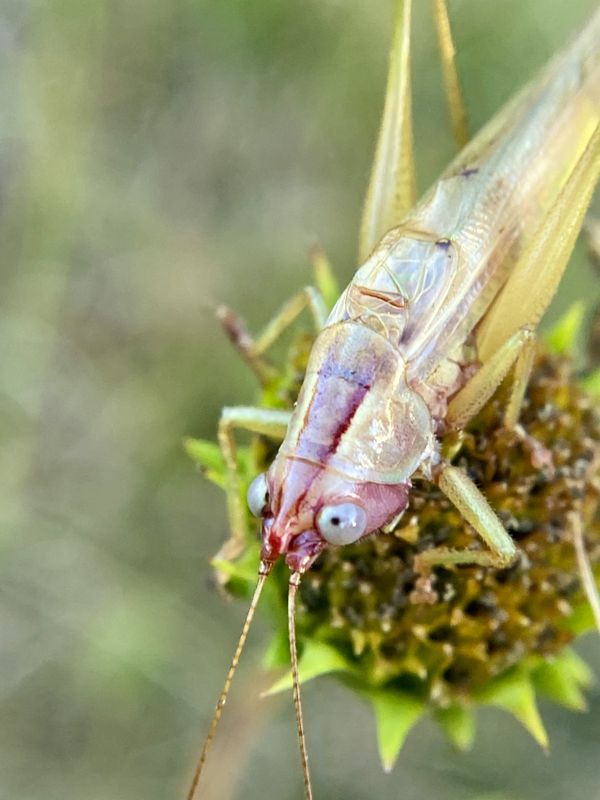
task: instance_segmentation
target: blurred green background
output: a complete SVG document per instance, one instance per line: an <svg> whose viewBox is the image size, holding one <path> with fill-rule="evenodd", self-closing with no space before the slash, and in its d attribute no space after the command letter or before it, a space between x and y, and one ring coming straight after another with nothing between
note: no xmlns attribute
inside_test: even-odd
<svg viewBox="0 0 600 800"><path fill-rule="evenodd" d="M239 630L245 608L224 602L213 590L208 560L227 534L223 496L199 477L181 449L183 435L213 436L221 405L251 402L254 385L212 319L213 305L225 301L258 327L296 288L310 280L307 250L317 240L327 249L343 282L353 273L359 214L381 107L393 1L325 0L95 0L0 0L0 236L3 270L1 308L1 652L0 800L181 799ZM306 686L305 707L316 792L319 798L546 800L599 797L600 693L593 691L587 716L543 706L554 749L548 759L512 720L492 711L482 712L476 746L467 757L452 753L433 724L423 723L410 737L394 774L379 771L370 712L329 679ZM479 127L582 22L596 3L588 0L456 0L450 3L471 122ZM257 620L207 773L205 798L301 798L301 779L290 698L257 699L265 680L257 665L269 631ZM429 3L416 3L414 70L419 179L424 189L452 155ZM582 245L557 299L559 308L596 290ZM600 668L600 644L592 638L579 648Z"/></svg>

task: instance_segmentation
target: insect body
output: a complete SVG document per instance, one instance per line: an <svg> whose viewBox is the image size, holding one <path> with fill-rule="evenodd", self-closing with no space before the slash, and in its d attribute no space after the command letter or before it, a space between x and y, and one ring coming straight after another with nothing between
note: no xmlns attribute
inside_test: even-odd
<svg viewBox="0 0 600 800"><path fill-rule="evenodd" d="M267 562L283 553L292 570L306 570L321 549L340 535L320 523L321 509L351 502L366 513L351 528L354 539L378 529L406 505L410 478L418 468L427 475L445 473L435 444L438 429L469 418L487 400L514 361L527 355L533 331L551 297L565 263L557 264L554 251L542 252L528 266L529 282L502 320L491 331L486 319L511 291L519 259L539 233L539 227L565 192L571 191L573 175L582 159L590 173L600 113L599 25L551 68L542 81L520 98L509 119L494 123L462 154L400 226L386 234L340 298L315 343L300 396L279 454L267 477L269 499L263 513L263 557ZM495 553L498 564L513 557L508 538ZM516 425L517 415L512 411L509 424ZM468 486L471 506L475 489Z"/></svg>
<svg viewBox="0 0 600 800"><path fill-rule="evenodd" d="M411 477L417 472L435 482L484 540L486 548L458 552L435 548L419 555L422 581L414 599L434 599L428 579L433 566L447 563L507 567L519 552L488 503L470 478L440 455L439 433L464 426L481 408L512 369L512 390L505 417L506 425L520 432L534 459L547 463L550 456L520 431L518 417L534 353L536 327L553 296L580 227L600 169L600 11L573 44L479 134L396 228L384 230L400 191L412 182L406 179L407 126L407 82L398 81L392 56L388 96L363 227L362 252L370 250L378 234L383 235L325 320L316 294L309 291L282 315L287 322L308 302L320 326L294 413L227 409L220 424L220 440L231 474L229 497L233 536L231 547L243 537L244 513L240 507L232 429L239 427L284 439L268 474L257 477L247 493L250 509L262 519L262 544L259 582L199 766L199 776L263 583L274 562L282 556L290 568L289 620L294 693L307 797L312 797L303 732L295 648L294 599L299 581L325 547L348 544L384 527L407 507ZM410 3L402 5L397 33L398 63L406 74ZM271 327L259 343L236 341L254 366L276 330ZM400 154L385 146L395 130L406 145ZM385 181L395 174L393 192Z"/></svg>

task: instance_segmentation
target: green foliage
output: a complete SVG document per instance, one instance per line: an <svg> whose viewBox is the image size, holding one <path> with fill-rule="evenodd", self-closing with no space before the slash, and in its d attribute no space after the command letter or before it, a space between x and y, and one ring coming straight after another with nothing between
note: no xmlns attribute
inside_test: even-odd
<svg viewBox="0 0 600 800"><path fill-rule="evenodd" d="M548 737L538 710L535 696L535 692L529 673L522 668L513 668L503 675L495 679L476 695L477 701L485 705L493 705L510 713L525 727L542 748L548 749Z"/></svg>
<svg viewBox="0 0 600 800"><path fill-rule="evenodd" d="M447 708L443 708L436 711L435 718L446 734L451 743L460 751L466 751L471 749L475 735L475 717L473 709L459 705L453 705Z"/></svg>
<svg viewBox="0 0 600 800"><path fill-rule="evenodd" d="M538 667L533 673L532 678L537 691L557 703L575 711L584 711L588 707L582 689L589 688L593 680L593 675L589 667L572 649L567 648L555 657L547 660Z"/></svg>
<svg viewBox="0 0 600 800"><path fill-rule="evenodd" d="M579 300L571 305L550 331L546 334L544 338L552 352L558 355L573 355L580 339L582 325L586 308L586 304L584 300Z"/></svg>
<svg viewBox="0 0 600 800"><path fill-rule="evenodd" d="M227 476L227 469L220 449L217 443L205 440L190 438L184 439L184 447L187 454L201 469L207 478L221 488L225 488Z"/></svg>
<svg viewBox="0 0 600 800"><path fill-rule="evenodd" d="M299 660L299 677L301 683L305 683L317 677L333 673L353 673L353 668L336 648L319 641L309 639L304 642ZM292 688L292 678L291 671L289 671L277 681L267 690L266 694L274 694Z"/></svg>
<svg viewBox="0 0 600 800"><path fill-rule="evenodd" d="M424 709L424 703L410 694L395 690L369 690L361 692L371 703L375 717L379 753L383 768L387 772L391 771L396 761L407 736L410 731L422 716Z"/></svg>
<svg viewBox="0 0 600 800"><path fill-rule="evenodd" d="M581 379L581 385L590 396L597 400L600 400L600 369L597 369Z"/></svg>

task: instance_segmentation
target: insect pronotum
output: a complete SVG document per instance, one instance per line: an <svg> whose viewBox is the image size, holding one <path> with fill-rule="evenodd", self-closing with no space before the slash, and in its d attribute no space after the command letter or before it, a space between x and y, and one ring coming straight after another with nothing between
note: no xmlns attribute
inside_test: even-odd
<svg viewBox="0 0 600 800"><path fill-rule="evenodd" d="M258 582L188 795L193 798L262 589L275 561L283 556L290 569L288 613L293 689L306 798L313 798L303 726L295 638L294 601L301 578L325 548L352 543L394 521L407 505L412 476L416 473L436 483L485 543L485 549L456 551L433 548L419 555L420 592L427 597L429 572L436 565L461 564L506 567L518 556L517 548L481 492L465 473L442 458L437 441L441 432L464 427L510 374L512 387L504 424L515 430L540 465L551 456L519 427L519 414L534 355L536 329L557 288L580 228L600 171L600 10L562 53L470 142L415 206L409 59L411 1L398 3L385 106L360 235L360 267L328 316L317 291L309 287L291 301L256 341L247 335L228 311L220 314L231 336L260 379L265 375L264 351L305 306L311 310L318 330L297 404L292 413L242 407L224 409L217 434L229 472L228 499L231 535L225 551L234 555L245 539L245 513L240 496L233 431L238 428L284 440L269 471L252 482L247 496L251 511L262 519L262 546ZM465 118L453 57L454 53L445 2L436 0L434 7L448 99L457 142L467 139ZM586 580L586 591L594 597L593 579Z"/></svg>

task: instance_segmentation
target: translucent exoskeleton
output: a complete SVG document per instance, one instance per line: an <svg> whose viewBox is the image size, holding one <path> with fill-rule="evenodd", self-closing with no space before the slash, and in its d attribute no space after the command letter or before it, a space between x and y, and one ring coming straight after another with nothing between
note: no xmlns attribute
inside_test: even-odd
<svg viewBox="0 0 600 800"><path fill-rule="evenodd" d="M262 518L262 547L258 583L228 676L187 798L192 800L264 582L276 560L283 557L290 569L288 614L294 694L306 798L312 798L298 682L293 602L302 576L326 547L344 546L385 527L405 510L414 474L435 482L483 540L485 548L453 551L436 548L421 553L418 568L422 577L416 599L428 600L430 570L437 565L462 563L505 568L518 556L518 549L481 492L465 473L442 458L437 440L441 432L462 428L482 408L505 378L513 382L504 423L516 431L541 467L552 458L519 428L519 413L534 356L536 329L557 288L580 229L600 171L600 10L562 53L467 144L434 185L416 204L410 88L410 0L398 3L383 119L363 215L359 247L360 267L329 314L317 291L309 287L287 304L259 337L252 339L232 312L221 310L222 321L239 350L261 380L269 371L263 353L304 308L310 308L318 332L296 407L292 413L245 407L224 409L219 426L219 439L229 471L228 500L231 535L224 553L233 557L245 541L245 516L236 469L235 428L240 428L283 441L269 472L253 481L247 500L253 512ZM468 138L446 6L443 0L435 0L434 9L453 131L460 147Z"/></svg>

